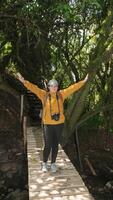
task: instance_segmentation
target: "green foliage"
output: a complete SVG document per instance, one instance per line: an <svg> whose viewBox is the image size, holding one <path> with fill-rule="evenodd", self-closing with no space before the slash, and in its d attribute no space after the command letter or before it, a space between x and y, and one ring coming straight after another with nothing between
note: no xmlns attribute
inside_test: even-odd
<svg viewBox="0 0 113 200"><path fill-rule="evenodd" d="M97 130L100 126L103 127L104 123L104 121L102 115L100 113L96 115L91 118L85 123L86 127L91 128L97 128Z"/></svg>
<svg viewBox="0 0 113 200"><path fill-rule="evenodd" d="M87 0L83 1L79 0L74 1L54 0L35 0L31 1L21 0L5 0L0 2L0 42L1 46L0 51L0 71L3 76L7 71L11 73L21 72L25 78L37 84L43 80L41 79L49 79L53 77L59 80L61 87L66 87L77 80L77 82L85 76L87 72L90 72L90 83L81 91L75 95L73 97L69 102L69 123L72 131L75 125L80 119L81 115L89 110L93 110L99 105L105 105L111 103L113 97L112 93L113 89L113 64L111 60L112 56L113 40L112 26L113 28L112 0ZM97 115L88 122L93 126L94 125L99 126L101 115ZM104 113L102 118L107 119L107 114ZM107 120L106 126L112 127ZM87 95L87 109L85 106L86 97ZM68 133L72 132L67 129Z"/></svg>
<svg viewBox="0 0 113 200"><path fill-rule="evenodd" d="M7 43L3 45L2 50L0 55L1 59L5 56L11 53L11 44L12 43L8 42Z"/></svg>

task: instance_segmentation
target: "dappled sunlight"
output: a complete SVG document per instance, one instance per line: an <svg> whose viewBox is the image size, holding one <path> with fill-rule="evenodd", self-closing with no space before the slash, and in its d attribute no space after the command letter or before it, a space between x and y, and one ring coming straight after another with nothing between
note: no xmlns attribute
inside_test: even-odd
<svg viewBox="0 0 113 200"><path fill-rule="evenodd" d="M64 152L60 147L56 163L57 163L58 170L56 173L52 173L50 167L51 163L49 159L48 163L48 172L46 173L42 172L41 168L42 166L42 158L41 160L42 154L42 147L39 143L39 148L37 148L38 142L42 140L39 138L38 140L39 134L35 135L35 140L37 136L37 143L33 142L34 140L33 132L30 130L30 140L28 143L28 164L28 171L29 191L29 200L80 200L93 200L93 199L90 195L87 188L86 188L84 183L82 179L68 158ZM36 147L33 147L35 143Z"/></svg>
<svg viewBox="0 0 113 200"><path fill-rule="evenodd" d="M31 185L30 183L30 190L32 190L32 191L37 189L37 185Z"/></svg>
<svg viewBox="0 0 113 200"><path fill-rule="evenodd" d="M39 193L42 197L43 193L45 197L46 194L46 196L50 194L54 194L55 196L55 194L64 195L64 196L66 195L70 195L75 194L75 195L83 193L86 193L87 190L86 189L83 184L83 186L77 186L80 184L78 180L77 184L73 184L72 179L71 181L71 177L66 178L68 177L57 176L53 176L47 173L43 173L41 177L35 178L35 180L31 182L35 182L35 185L31 185L30 183L30 190L32 193L35 192L39 191L39 192ZM40 192L40 191L44 191L42 192ZM48 192L49 190L49 194L48 194ZM76 180L75 181L76 183Z"/></svg>
<svg viewBox="0 0 113 200"><path fill-rule="evenodd" d="M36 198L41 197L43 198L48 197L52 197L53 194L55 198L59 197L59 199L61 195L62 198L62 200L64 196L65 198L71 200L69 199L80 200L91 200L91 196L88 194L86 194L86 192L85 188L81 187L75 188L60 188L57 190L58 189L49 190L49 189L46 185L44 189L43 187L42 189L38 191L39 190L35 191L30 191L31 197L38 197ZM36 186L32 185L32 189L35 188L35 189L37 188L38 190L38 185Z"/></svg>

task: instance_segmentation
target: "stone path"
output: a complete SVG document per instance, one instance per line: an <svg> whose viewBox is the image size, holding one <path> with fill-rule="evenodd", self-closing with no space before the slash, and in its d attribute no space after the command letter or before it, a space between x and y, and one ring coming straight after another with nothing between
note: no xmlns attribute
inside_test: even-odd
<svg viewBox="0 0 113 200"><path fill-rule="evenodd" d="M41 128L32 127L28 127L27 130L27 145L28 165L28 172L29 196L29 200L94 200L94 199L89 192L82 179L72 164L69 160L67 156L61 148L59 150L57 161L58 171L55 173L51 173L50 169L47 173L43 173L41 170L42 156L43 143L42 134Z"/></svg>

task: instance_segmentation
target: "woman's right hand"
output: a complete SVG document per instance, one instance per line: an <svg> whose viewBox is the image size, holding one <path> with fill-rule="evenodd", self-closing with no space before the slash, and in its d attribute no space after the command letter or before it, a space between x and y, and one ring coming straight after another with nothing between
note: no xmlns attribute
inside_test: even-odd
<svg viewBox="0 0 113 200"><path fill-rule="evenodd" d="M16 76L17 79L23 83L24 81L24 79L20 73L17 73Z"/></svg>
<svg viewBox="0 0 113 200"><path fill-rule="evenodd" d="M89 75L88 73L84 79L84 82L87 82L89 77Z"/></svg>

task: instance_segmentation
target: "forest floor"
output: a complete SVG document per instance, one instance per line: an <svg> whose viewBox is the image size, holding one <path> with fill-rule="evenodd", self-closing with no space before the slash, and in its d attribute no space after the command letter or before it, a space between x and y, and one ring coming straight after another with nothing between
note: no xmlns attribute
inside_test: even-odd
<svg viewBox="0 0 113 200"><path fill-rule="evenodd" d="M83 134L79 133L79 144L80 156L83 170L81 172L77 156L76 150L76 146L73 142L75 137L71 137L68 143L69 144L65 146L65 151L75 166L82 177L85 183L95 200L113 200L113 135L107 136L104 131L100 130L102 131L96 132L98 131L94 132L87 131L89 132Z"/></svg>
<svg viewBox="0 0 113 200"><path fill-rule="evenodd" d="M87 152L87 156L89 163L84 159L83 167L83 171L82 173L79 171L83 179L89 190L92 194L93 195L95 200L113 200L113 152L109 150L93 149L94 150L90 150Z"/></svg>

